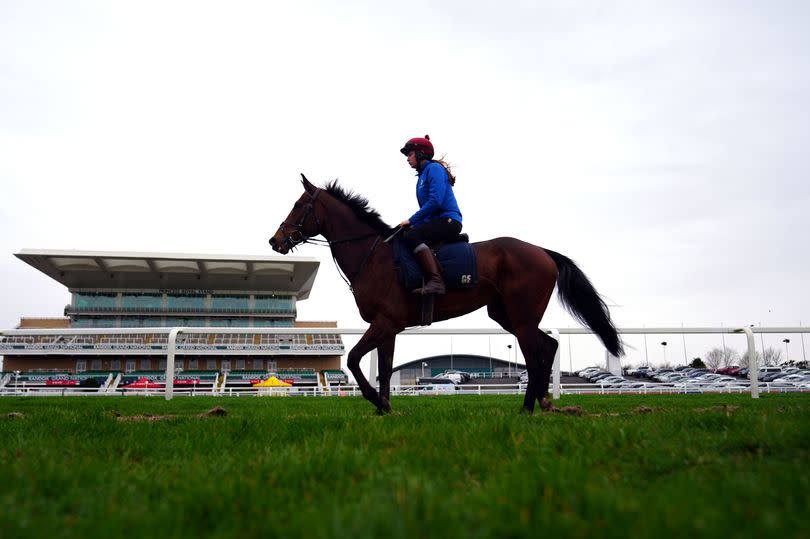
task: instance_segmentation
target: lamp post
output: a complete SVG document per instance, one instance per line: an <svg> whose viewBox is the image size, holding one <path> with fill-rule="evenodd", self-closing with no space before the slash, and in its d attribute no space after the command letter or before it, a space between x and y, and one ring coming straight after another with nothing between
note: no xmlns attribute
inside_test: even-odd
<svg viewBox="0 0 810 539"><path fill-rule="evenodd" d="M18 383L19 376L21 371L17 370L14 371L15 379L15 392L18 392L19 390L19 381Z"/></svg>
<svg viewBox="0 0 810 539"><path fill-rule="evenodd" d="M488 336L488 354L489 360L490 374L490 378L494 378L494 374L492 364L491 340L491 336Z"/></svg>
<svg viewBox="0 0 810 539"><path fill-rule="evenodd" d="M571 338L571 334L568 334L569 357L569 367L571 375L573 376L574 370L573 372L572 351Z"/></svg>
<svg viewBox="0 0 810 539"><path fill-rule="evenodd" d="M646 332L643 336L644 344L645 356L646 366L649 367L650 365L648 352L647 341L647 336Z"/></svg>
<svg viewBox="0 0 810 539"><path fill-rule="evenodd" d="M784 343L785 343L785 347L786 355L785 362L789 362L788 345L790 343L790 339L786 338L781 341Z"/></svg>
<svg viewBox="0 0 810 539"><path fill-rule="evenodd" d="M512 345L510 344L506 346L508 350L507 354L508 372L508 377L512 378L511 377L511 351Z"/></svg>
<svg viewBox="0 0 810 539"><path fill-rule="evenodd" d="M663 350L664 358L664 362L666 365L667 360L666 351L667 341L662 341L661 343Z"/></svg>

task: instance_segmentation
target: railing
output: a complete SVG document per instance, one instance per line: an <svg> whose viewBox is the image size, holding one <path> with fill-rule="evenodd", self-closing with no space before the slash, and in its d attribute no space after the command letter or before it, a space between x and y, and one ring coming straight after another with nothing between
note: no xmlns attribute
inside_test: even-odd
<svg viewBox="0 0 810 539"><path fill-rule="evenodd" d="M359 386L351 385L272 387L268 388L250 387L222 387L216 388L212 385L174 388L174 396L190 396L259 397L268 396L313 397L362 396ZM748 393L751 389L741 386L676 387L650 383L641 387L627 388L602 387L597 384L560 384L561 393L567 395L605 395L730 394ZM165 388L93 388L32 386L22 383L18 386L0 387L0 396L136 396L165 396ZM407 385L392 386L391 391L393 396L442 396L465 395L519 395L525 392L526 384L467 384L455 386L449 384L444 386L429 386ZM810 389L796 386L788 387L783 384L766 382L760 385L760 393L809 393Z"/></svg>
<svg viewBox="0 0 810 539"><path fill-rule="evenodd" d="M303 335L313 333L313 328L251 328L178 327L174 328L119 328L101 329L97 328L79 329L24 329L0 331L0 335L46 335L151 334L168 335L166 370L166 386L163 392L167 401L171 399L175 391L174 384L174 369L178 335L184 334L228 334L241 333L291 335ZM760 392L757 369L758 369L754 336L755 333L805 334L810 332L810 327L764 327L738 326L740 327L620 328L616 330L621 334L746 334L748 355L750 359L750 392L752 398L758 398ZM402 331L402 335L505 335L509 333L501 329L421 328ZM559 398L562 390L560 382L560 350L558 346L553 365L551 391L553 398ZM593 332L585 328L543 329L558 341L561 334L575 335L592 334ZM316 328L318 334L361 335L365 333L367 329L341 328ZM371 353L369 380L376 380L377 358L376 349Z"/></svg>

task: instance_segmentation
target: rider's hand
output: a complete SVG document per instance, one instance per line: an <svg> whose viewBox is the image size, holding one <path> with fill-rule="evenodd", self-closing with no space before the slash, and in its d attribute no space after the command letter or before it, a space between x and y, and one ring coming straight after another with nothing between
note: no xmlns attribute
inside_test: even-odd
<svg viewBox="0 0 810 539"><path fill-rule="evenodd" d="M406 228L410 226L410 222L407 218L406 220L402 221L399 226L402 228Z"/></svg>

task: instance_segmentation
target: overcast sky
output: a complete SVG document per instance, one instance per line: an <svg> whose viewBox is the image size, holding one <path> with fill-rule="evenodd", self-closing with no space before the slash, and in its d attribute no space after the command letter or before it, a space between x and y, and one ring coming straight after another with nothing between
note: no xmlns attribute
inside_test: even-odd
<svg viewBox="0 0 810 539"><path fill-rule="evenodd" d="M317 185L336 178L346 187L363 194L390 224L399 222L415 211L414 177L398 150L408 138L429 133L438 153L453 163L465 230L475 241L508 234L560 252L576 260L609 302L619 326L792 325L810 322L810 288L807 283L810 188L810 4L801 1L735 2L338 2L49 2L0 0L0 270L3 276L0 327L13 328L21 316L58 316L69 299L66 289L12 256L22 248L74 249L272 255L267 240L301 192L300 171ZM299 319L336 320L342 327L363 327L349 291L338 276L326 249L307 245L295 254L320 259L321 267L311 298L299 304ZM667 351L651 336L647 352L652 362L701 355L712 342L690 338L686 355L675 337ZM574 346L573 363L592 363L599 350L587 338ZM545 328L576 325L554 302L542 324ZM474 327L493 326L483 311L444 325ZM629 338L631 364L645 354L642 340ZM793 360L802 354L800 337L792 336L789 352ZM777 335L763 343L784 346ZM742 350L742 337L728 343Z"/></svg>

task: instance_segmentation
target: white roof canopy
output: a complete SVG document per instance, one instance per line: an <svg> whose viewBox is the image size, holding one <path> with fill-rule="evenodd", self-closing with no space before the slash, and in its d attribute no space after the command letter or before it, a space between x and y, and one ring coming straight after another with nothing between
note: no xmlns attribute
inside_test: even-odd
<svg viewBox="0 0 810 539"><path fill-rule="evenodd" d="M263 292L297 296L299 300L309 296L320 262L310 257L193 254L24 249L15 256L66 286L72 291L98 289L102 290L129 289L195 291Z"/></svg>

